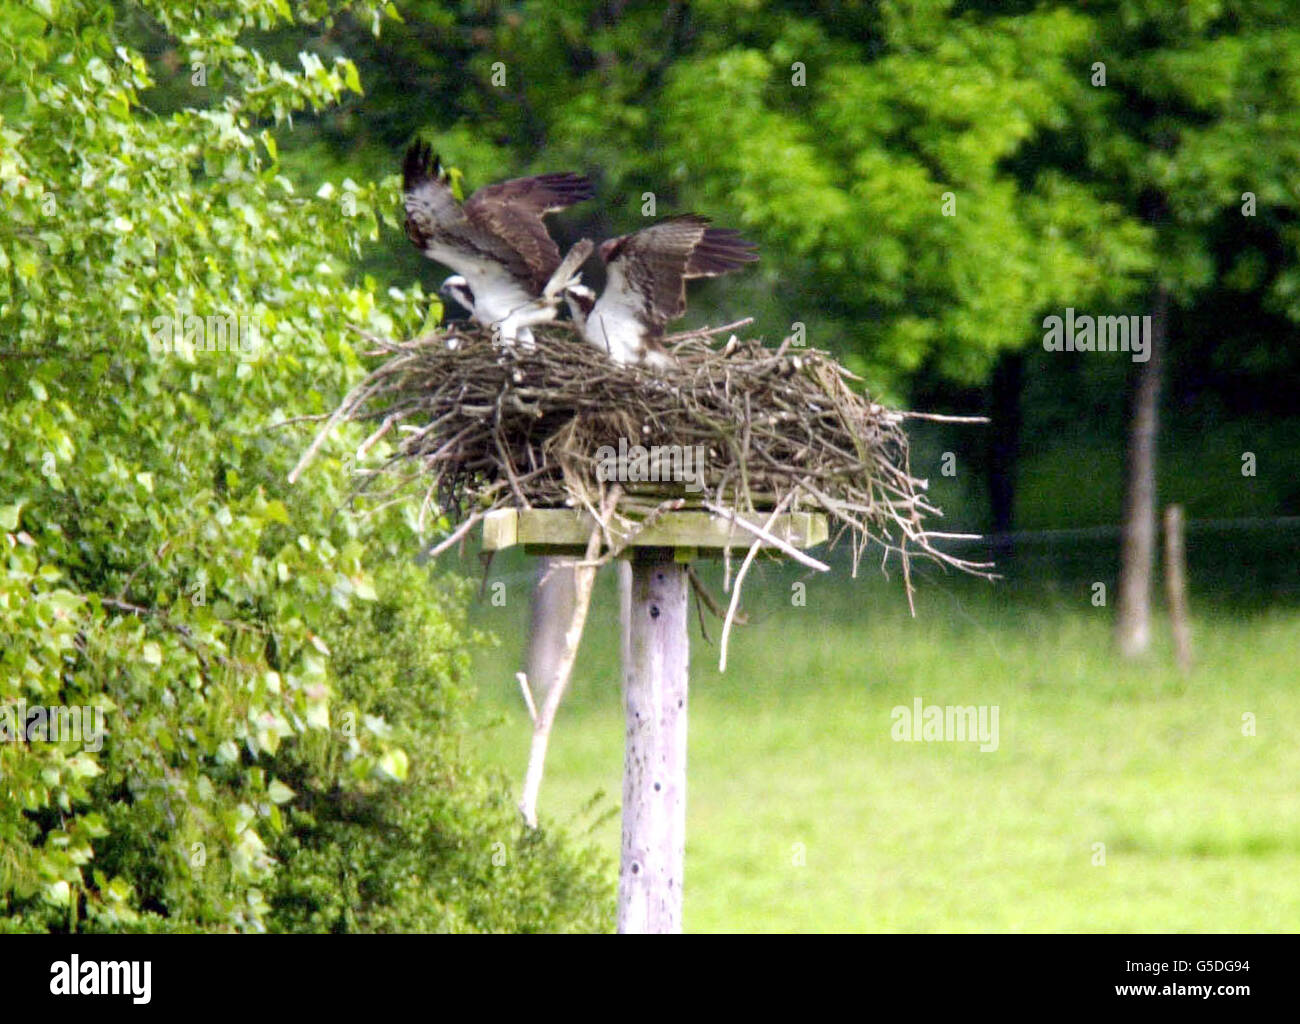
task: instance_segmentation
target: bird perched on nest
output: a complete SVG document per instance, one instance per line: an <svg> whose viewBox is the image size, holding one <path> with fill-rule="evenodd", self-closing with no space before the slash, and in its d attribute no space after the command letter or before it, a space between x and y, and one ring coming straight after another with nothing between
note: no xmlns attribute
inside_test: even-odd
<svg viewBox="0 0 1300 1024"><path fill-rule="evenodd" d="M572 318L587 341L609 354L618 363L639 364L662 370L674 362L663 346L664 325L684 314L686 307L686 280L726 274L758 259L755 244L742 239L737 231L710 227L709 219L689 213L662 221L639 231L605 241L598 250L608 272L606 286L598 299L593 290L576 282L563 290Z"/></svg>
<svg viewBox="0 0 1300 1024"><path fill-rule="evenodd" d="M443 282L440 291L470 311L473 320L494 330L503 345L533 346L532 326L555 320L561 295L566 287L582 285L576 271L592 250L592 243L585 239L576 244L562 262L558 247L546 228L543 217L593 197L594 191L588 178L570 171L515 179L481 187L462 204L454 196L447 172L426 142L416 142L407 150L403 163L405 226L408 237L425 255L457 272Z"/></svg>

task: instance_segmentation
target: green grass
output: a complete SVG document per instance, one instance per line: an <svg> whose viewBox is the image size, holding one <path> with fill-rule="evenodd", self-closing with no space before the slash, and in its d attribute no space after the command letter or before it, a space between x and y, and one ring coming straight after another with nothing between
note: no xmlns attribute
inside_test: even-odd
<svg viewBox="0 0 1300 1024"><path fill-rule="evenodd" d="M755 622L733 634L728 672L717 673L717 650L693 635L685 924L692 931L1295 931L1300 923L1300 612L1288 606L1216 607L1194 591L1197 666L1186 679L1171 667L1162 620L1155 652L1142 664L1122 664L1109 653L1110 610L1091 607L1087 585L977 585L949 578L922 586L915 619L908 618L897 581L809 579L805 608L789 604L794 570L772 565L746 583ZM617 806L621 787L622 732L612 581L604 580L571 692L555 729L542 797L543 817L570 827L597 820L592 840L616 859L618 840ZM479 607L477 622L502 636L502 646L479 655L478 754L519 780L530 729L513 683L527 607L526 564L515 562L505 608ZM968 743L891 740L891 709L920 696L927 704L998 705L1000 748L987 754ZM1254 714L1257 736L1242 735L1244 713ZM1105 866L1093 866L1096 843L1105 843ZM583 809L599 790L606 794L595 811Z"/></svg>

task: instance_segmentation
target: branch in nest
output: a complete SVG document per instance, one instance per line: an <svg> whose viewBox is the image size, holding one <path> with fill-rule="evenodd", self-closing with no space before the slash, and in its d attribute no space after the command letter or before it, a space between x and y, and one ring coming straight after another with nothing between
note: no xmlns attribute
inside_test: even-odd
<svg viewBox="0 0 1300 1024"><path fill-rule="evenodd" d="M527 826L534 829L538 826L537 805L551 730L562 698L572 673L589 608L596 570L579 564L574 570L575 580L572 617L564 638L564 647L541 709L536 709L529 700L534 726L527 769L519 808ZM600 510L598 522L593 528L586 550L586 562L590 563L599 547L603 529L616 508L620 492L619 487L614 487ZM527 679L520 673L526 697L532 696L526 687Z"/></svg>
<svg viewBox="0 0 1300 1024"><path fill-rule="evenodd" d="M718 514L805 566L825 572L828 566L757 525L774 509L822 512L833 520L832 545L847 538L855 565L871 544L900 555L909 602L912 588L910 558L922 557L964 572L990 577L989 566L950 555L939 546L948 537L927 528L938 511L925 499L926 481L912 474L904 422L912 418L969 423L977 418L898 412L874 403L857 378L824 352L782 344L776 351L734 335L718 348L714 337L745 326L742 321L674 336L675 366L658 373L614 363L562 324L538 327L531 350L494 346L490 333L470 323L403 343L365 335L384 359L332 413L291 474L294 480L340 422L366 423L368 440L390 437L392 455L357 488L378 505L407 498L450 517L458 528L432 551L450 548L480 517L497 508L584 508L598 523L599 543L580 568L595 568L625 548L655 517L680 508L702 508ZM625 487L607 516L600 514L617 481ZM685 454L692 454L690 478L685 474Z"/></svg>
<svg viewBox="0 0 1300 1024"><path fill-rule="evenodd" d="M687 575L697 599L697 605L702 609L706 608L715 618L721 620L725 618L725 612L711 593L700 579L692 566L687 565L686 569ZM734 617L734 621L740 625L748 625L748 616L742 613L737 613ZM707 640L709 639L702 610L699 615L701 630Z"/></svg>

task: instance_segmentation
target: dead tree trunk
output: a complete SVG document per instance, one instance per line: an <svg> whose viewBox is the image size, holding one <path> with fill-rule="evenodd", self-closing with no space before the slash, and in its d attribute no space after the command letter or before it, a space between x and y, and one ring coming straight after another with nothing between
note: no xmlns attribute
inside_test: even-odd
<svg viewBox="0 0 1300 1024"><path fill-rule="evenodd" d="M572 672L589 609L596 569L592 567L563 566L563 570L572 576L573 592L570 608L571 617L563 632L561 652L544 699L534 703L533 733L520 810L529 828L538 827L537 804L550 735L558 708ZM585 561L590 561L596 553L598 536L593 534Z"/></svg>
<svg viewBox="0 0 1300 1024"><path fill-rule="evenodd" d="M1128 658L1142 654L1149 648L1152 580L1156 542L1156 465L1160 398L1169 304L1168 292L1162 287L1157 287L1152 318L1149 360L1139 364L1133 395L1126 463L1126 485L1121 542L1121 559L1117 601L1116 642L1119 652Z"/></svg>
<svg viewBox="0 0 1300 1024"><path fill-rule="evenodd" d="M682 893L685 835L688 650L688 581L685 566L676 562L672 548L643 548L633 554L630 611L625 627L624 700L626 731L622 835L618 898L618 932L644 934L679 933L682 929Z"/></svg>
<svg viewBox="0 0 1300 1024"><path fill-rule="evenodd" d="M533 589L530 625L524 668L535 701L540 705L544 703L554 683L557 670L565 649L565 634L572 620L575 597L575 572L570 558L545 557L538 559L538 577Z"/></svg>

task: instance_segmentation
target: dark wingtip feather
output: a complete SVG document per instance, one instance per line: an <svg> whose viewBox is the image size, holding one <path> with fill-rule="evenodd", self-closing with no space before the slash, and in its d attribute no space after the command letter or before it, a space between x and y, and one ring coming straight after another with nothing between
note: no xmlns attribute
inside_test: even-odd
<svg viewBox="0 0 1300 1024"><path fill-rule="evenodd" d="M709 228L693 252L687 269L690 274L710 275L730 272L759 259L756 244L745 239L735 229Z"/></svg>
<svg viewBox="0 0 1300 1024"><path fill-rule="evenodd" d="M446 172L438 155L434 153L430 144L426 141L417 139L406 150L402 164L404 189L410 191L421 183L432 180L446 180Z"/></svg>
<svg viewBox="0 0 1300 1024"><path fill-rule="evenodd" d="M562 201L567 205L571 205L594 198L596 189L588 177L574 172L557 172L540 175L536 178L556 200Z"/></svg>
<svg viewBox="0 0 1300 1024"><path fill-rule="evenodd" d="M757 256L751 254L744 257L709 255L701 256L697 253L691 260L686 270L687 278L718 276L738 270L744 266L757 260Z"/></svg>
<svg viewBox="0 0 1300 1024"><path fill-rule="evenodd" d="M409 191L421 182L430 177L429 168L430 146L422 140L416 140L406 150L402 165L404 189Z"/></svg>
<svg viewBox="0 0 1300 1024"><path fill-rule="evenodd" d="M702 247L752 250L757 249L757 244L742 237L739 231L734 229L714 228L709 228L705 233L701 243Z"/></svg>

